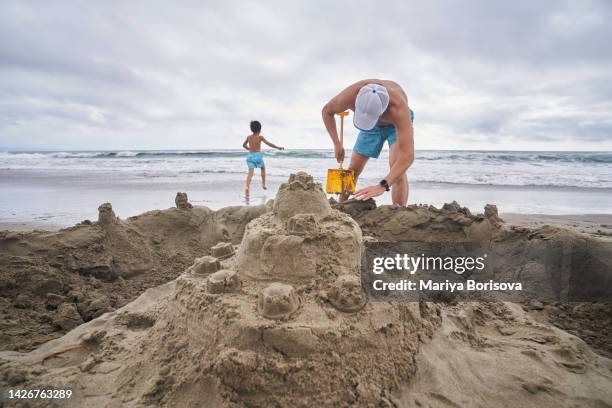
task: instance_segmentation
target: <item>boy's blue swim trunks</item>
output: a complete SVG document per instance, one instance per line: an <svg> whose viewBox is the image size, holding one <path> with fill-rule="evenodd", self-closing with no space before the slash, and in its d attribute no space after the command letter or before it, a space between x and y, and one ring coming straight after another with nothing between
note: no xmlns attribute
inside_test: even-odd
<svg viewBox="0 0 612 408"><path fill-rule="evenodd" d="M263 154L262 152L250 152L247 154L246 161L249 169L262 168L264 167Z"/></svg>
<svg viewBox="0 0 612 408"><path fill-rule="evenodd" d="M376 125L373 129L366 131L360 131L358 135L357 140L354 146L353 151L364 156L372 158L378 158L383 147L385 141L388 141L389 147L397 141L396 128L392 125L380 126ZM414 122L414 112L410 109L410 114L411 122Z"/></svg>

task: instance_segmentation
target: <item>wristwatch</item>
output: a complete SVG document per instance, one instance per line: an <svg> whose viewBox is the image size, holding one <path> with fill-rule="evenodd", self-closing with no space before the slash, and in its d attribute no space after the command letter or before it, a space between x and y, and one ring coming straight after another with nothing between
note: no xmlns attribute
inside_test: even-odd
<svg viewBox="0 0 612 408"><path fill-rule="evenodd" d="M384 187L387 192L390 191L390 188L388 183L386 179L384 179L379 182L380 187L381 186Z"/></svg>

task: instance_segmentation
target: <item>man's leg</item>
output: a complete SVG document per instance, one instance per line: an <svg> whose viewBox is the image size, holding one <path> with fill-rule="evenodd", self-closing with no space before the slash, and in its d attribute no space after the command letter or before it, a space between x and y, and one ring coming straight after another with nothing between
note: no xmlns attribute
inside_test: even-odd
<svg viewBox="0 0 612 408"><path fill-rule="evenodd" d="M262 187L265 191L267 189L266 182L266 170L264 165L261 169L261 171Z"/></svg>
<svg viewBox="0 0 612 408"><path fill-rule="evenodd" d="M407 204L408 194L409 191L407 175L404 173L401 178L392 185L391 184L392 200L393 204L398 204L404 206ZM399 144L395 143L390 146L389 159L389 164L391 168L397 159L398 153L398 145Z"/></svg>
<svg viewBox="0 0 612 408"><path fill-rule="evenodd" d="M369 157L360 154L353 151L351 156L351 160L348 169L354 171L355 183L357 183L358 177L363 170L369 158ZM349 196L345 194L341 194L339 197L339 202L345 201Z"/></svg>
<svg viewBox="0 0 612 408"><path fill-rule="evenodd" d="M249 195L250 188L250 184L254 173L254 169L253 168L249 168L246 180L245 191L245 195Z"/></svg>

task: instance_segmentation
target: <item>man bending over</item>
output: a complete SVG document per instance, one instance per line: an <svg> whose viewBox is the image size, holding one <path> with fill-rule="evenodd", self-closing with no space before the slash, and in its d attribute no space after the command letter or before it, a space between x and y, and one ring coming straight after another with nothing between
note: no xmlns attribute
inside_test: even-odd
<svg viewBox="0 0 612 408"><path fill-rule="evenodd" d="M406 172L414 161L414 146L412 122L414 118L413 111L409 109L407 95L398 84L390 80L368 79L350 85L329 101L322 109L323 122L334 144L335 156L339 163L343 161L345 153L339 141L334 114L350 109L354 111L353 122L355 127L360 130L351 157L349 169L354 171L356 178L361 174L369 158L378 158L385 142L389 143L389 172L379 183L356 191L354 195L355 199L364 200L379 196L386 191L392 190L392 200L394 204L406 205L408 196L408 184ZM340 197L340 202L347 199L346 195Z"/></svg>

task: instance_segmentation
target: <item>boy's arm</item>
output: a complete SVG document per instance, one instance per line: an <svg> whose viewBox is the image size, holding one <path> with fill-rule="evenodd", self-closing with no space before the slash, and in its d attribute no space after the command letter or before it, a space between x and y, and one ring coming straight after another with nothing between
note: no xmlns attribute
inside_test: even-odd
<svg viewBox="0 0 612 408"><path fill-rule="evenodd" d="M247 150L249 150L248 145L248 137L247 137L244 142L243 144L243 148Z"/></svg>
<svg viewBox="0 0 612 408"><path fill-rule="evenodd" d="M263 136L261 136L263 142L269 146L273 148L279 149L280 150L284 150L284 147L281 147L274 144L270 142Z"/></svg>

